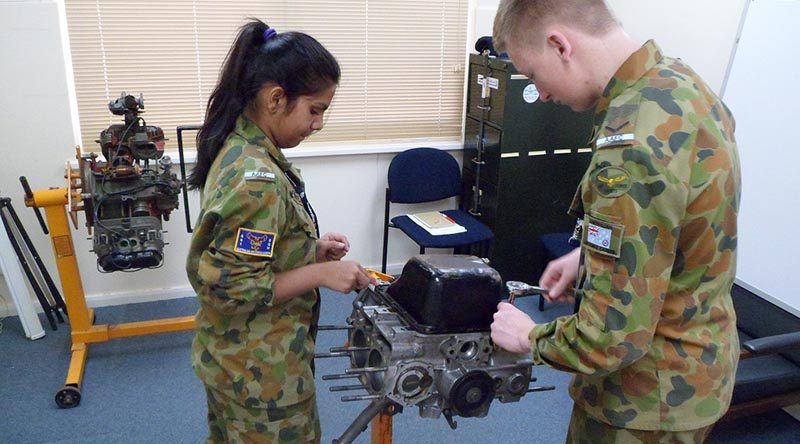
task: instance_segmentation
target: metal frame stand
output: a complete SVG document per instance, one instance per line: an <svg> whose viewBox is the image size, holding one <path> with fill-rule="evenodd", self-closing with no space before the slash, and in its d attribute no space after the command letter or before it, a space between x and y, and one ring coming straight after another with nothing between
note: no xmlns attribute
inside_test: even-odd
<svg viewBox="0 0 800 444"><path fill-rule="evenodd" d="M371 444L392 444L392 414L390 409L394 409L392 405L389 405L386 410L382 412L372 420L371 427Z"/></svg>
<svg viewBox="0 0 800 444"><path fill-rule="evenodd" d="M26 197L25 202L27 206L44 209L53 249L70 319L72 345L71 350L72 354L64 387L57 391L55 398L56 404L62 408L77 407L81 399L81 385L90 344L121 338L161 333L189 330L194 329L194 316L179 317L128 323L94 325L94 310L87 307L77 262L66 210L69 190L65 187L55 189L37 190Z"/></svg>

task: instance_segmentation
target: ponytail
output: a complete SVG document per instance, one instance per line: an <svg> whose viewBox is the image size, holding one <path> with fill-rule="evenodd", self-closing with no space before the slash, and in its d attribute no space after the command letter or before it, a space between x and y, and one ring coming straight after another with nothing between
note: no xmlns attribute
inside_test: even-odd
<svg viewBox="0 0 800 444"><path fill-rule="evenodd" d="M197 157L196 164L188 180L189 189L200 189L204 187L209 170L230 132L234 129L237 119L266 83L274 83L282 87L291 106L299 96L316 94L339 82L340 70L337 60L316 40L307 34L296 32L277 33L260 20L253 19L241 28L224 61L218 82L208 100L204 123L197 135Z"/></svg>

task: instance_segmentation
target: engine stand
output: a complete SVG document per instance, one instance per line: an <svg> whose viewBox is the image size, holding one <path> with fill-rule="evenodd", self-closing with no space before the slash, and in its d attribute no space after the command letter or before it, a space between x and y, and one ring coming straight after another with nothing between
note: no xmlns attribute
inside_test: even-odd
<svg viewBox="0 0 800 444"><path fill-rule="evenodd" d="M26 197L25 202L27 206L44 209L66 305L71 329L71 358L65 384L55 395L55 401L60 408L78 407L81 399L81 385L90 343L106 342L113 339L194 329L194 316L190 316L117 324L94 325L94 310L87 307L77 261L74 254L74 247L65 207L68 203L68 197L75 198L80 196L69 196L71 191L67 188L39 190Z"/></svg>
<svg viewBox="0 0 800 444"><path fill-rule="evenodd" d="M389 405L388 407L372 420L371 427L371 444L392 444L392 413L393 405Z"/></svg>

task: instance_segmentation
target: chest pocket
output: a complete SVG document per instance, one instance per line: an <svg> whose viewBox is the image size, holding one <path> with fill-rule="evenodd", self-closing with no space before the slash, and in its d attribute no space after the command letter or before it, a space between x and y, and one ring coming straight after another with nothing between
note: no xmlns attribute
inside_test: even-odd
<svg viewBox="0 0 800 444"><path fill-rule="evenodd" d="M303 230L310 238L317 239L316 228L310 216L306 210L299 195L294 190L290 188L289 193L289 203L287 206L287 228L291 230Z"/></svg>

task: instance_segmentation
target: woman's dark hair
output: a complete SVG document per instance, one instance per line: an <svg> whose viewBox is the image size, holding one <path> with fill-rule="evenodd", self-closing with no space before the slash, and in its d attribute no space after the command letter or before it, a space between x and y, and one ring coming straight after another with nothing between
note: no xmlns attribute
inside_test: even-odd
<svg viewBox="0 0 800 444"><path fill-rule="evenodd" d="M225 59L218 83L209 97L204 123L197 135L197 162L187 182L192 190L204 187L210 168L229 133L233 130L236 120L265 84L274 83L282 87L291 106L299 96L316 94L339 82L340 68L334 56L311 36L298 32L286 32L275 35L264 34L269 27L260 20L253 19L241 28Z"/></svg>

